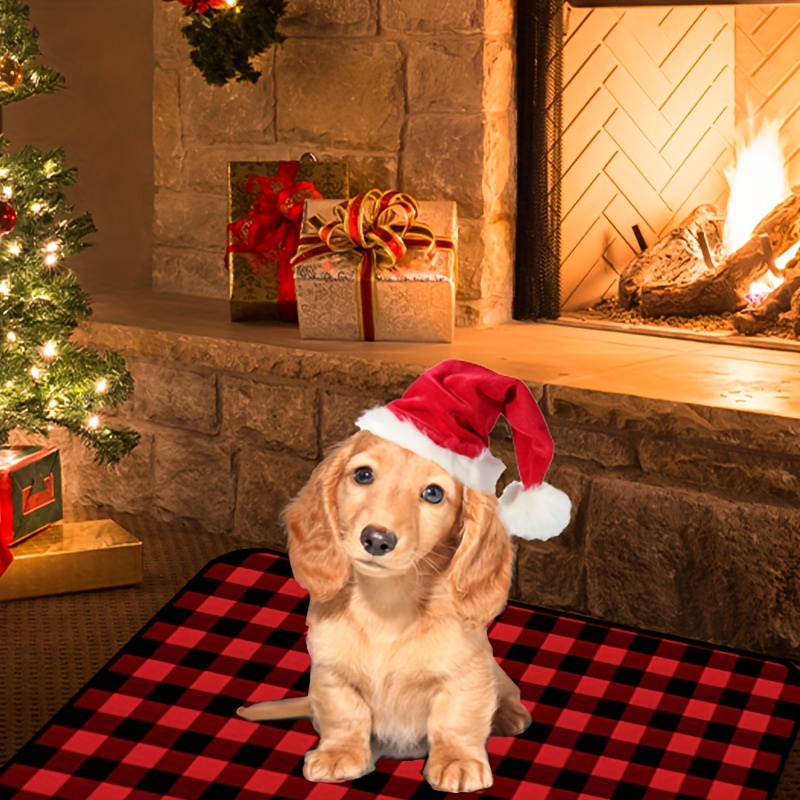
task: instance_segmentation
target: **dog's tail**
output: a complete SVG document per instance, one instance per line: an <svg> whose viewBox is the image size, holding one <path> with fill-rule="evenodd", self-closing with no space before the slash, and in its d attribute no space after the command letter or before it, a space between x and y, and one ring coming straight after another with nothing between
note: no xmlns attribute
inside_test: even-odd
<svg viewBox="0 0 800 800"><path fill-rule="evenodd" d="M251 721L260 721L305 718L313 718L310 700L308 696L289 698L280 700L268 701L254 704L248 707L241 707L237 709L237 715Z"/></svg>

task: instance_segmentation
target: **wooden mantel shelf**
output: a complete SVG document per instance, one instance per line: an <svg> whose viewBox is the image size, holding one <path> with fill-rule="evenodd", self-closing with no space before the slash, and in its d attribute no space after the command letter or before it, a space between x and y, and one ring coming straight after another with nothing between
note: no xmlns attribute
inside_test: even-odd
<svg viewBox="0 0 800 800"><path fill-rule="evenodd" d="M208 348L209 365L237 343L252 353L252 345L293 350L302 358L316 354L336 355L337 361L429 367L448 357L469 360L533 383L750 412L800 419L800 352L747 348L710 341L691 341L546 323L512 323L488 329L458 329L453 344L372 343L302 340L296 327L278 323L232 323L229 319L227 301L174 295L144 293L95 295L93 304L95 313L86 327L96 345L120 348L129 336L149 338L152 356L162 358L167 352L156 352L185 337L215 340Z"/></svg>

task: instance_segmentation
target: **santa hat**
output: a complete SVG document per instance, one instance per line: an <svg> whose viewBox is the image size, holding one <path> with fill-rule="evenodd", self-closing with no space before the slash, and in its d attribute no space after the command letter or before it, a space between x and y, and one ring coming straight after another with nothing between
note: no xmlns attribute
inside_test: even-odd
<svg viewBox="0 0 800 800"><path fill-rule="evenodd" d="M510 533L526 539L548 539L560 533L570 522L571 504L568 495L543 481L552 459L554 447L546 422L531 392L522 381L466 361L446 360L421 374L400 399L364 412L355 424L362 430L366 430L433 461L470 488L494 493L497 481L506 466L489 451L489 435L501 413L509 421L521 481L514 481L506 487L499 501L499 517Z"/></svg>

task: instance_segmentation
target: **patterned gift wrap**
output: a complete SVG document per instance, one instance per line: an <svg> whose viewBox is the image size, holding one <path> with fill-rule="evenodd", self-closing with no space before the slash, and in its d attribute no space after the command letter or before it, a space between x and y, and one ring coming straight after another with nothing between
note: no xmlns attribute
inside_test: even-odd
<svg viewBox="0 0 800 800"><path fill-rule="evenodd" d="M421 774L423 760L378 760L374 773L339 785L309 783L302 776L303 756L319 740L309 719L255 724L235 716L239 705L307 694L309 661L305 645L307 594L293 579L286 556L264 550L242 550L212 561L0 771L0 800L158 800L370 800L420 800L449 796L431 790ZM511 602L488 631L496 659L517 684L534 721L521 737L490 737L487 747L495 785L477 794L495 800L763 800L771 797L797 730L800 713L800 673L788 662Z"/></svg>
<svg viewBox="0 0 800 800"><path fill-rule="evenodd" d="M300 230L304 201L311 197L347 197L349 193L349 172L347 163L334 161L321 162L302 160L275 162L229 162L228 167L228 244L226 262L229 272L230 304L231 320L238 321L266 319L297 320L296 298L290 260L295 253Z"/></svg>
<svg viewBox="0 0 800 800"><path fill-rule="evenodd" d="M393 265L375 268L366 279L362 279L363 252L356 248L313 255L304 261L295 260L295 277L301 338L322 339L427 342L451 342L454 334L457 255L457 215L455 202L419 202L419 217L435 234L437 243L450 246L437 246L430 250L420 247L410 247ZM330 220L339 201L311 200L306 203L302 233L302 237L313 237L316 232L313 220Z"/></svg>
<svg viewBox="0 0 800 800"><path fill-rule="evenodd" d="M44 528L62 519L61 465L59 451L53 447L28 446L0 449L0 541L7 545Z"/></svg>

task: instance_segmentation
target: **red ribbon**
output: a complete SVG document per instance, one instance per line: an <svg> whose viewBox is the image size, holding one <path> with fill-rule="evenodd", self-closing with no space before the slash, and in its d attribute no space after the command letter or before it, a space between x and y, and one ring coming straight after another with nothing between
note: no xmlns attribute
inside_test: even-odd
<svg viewBox="0 0 800 800"><path fill-rule="evenodd" d="M278 262L278 282L277 315L283 321L297 321L296 293L291 261L296 252L299 241L304 203L306 199L319 199L323 197L312 182L295 180L301 163L295 161L279 162L278 177L250 176L245 187L245 193L255 195L252 205L246 216L228 225L228 244L226 253L246 253L251 255L250 262L255 274L264 274L268 262Z"/></svg>
<svg viewBox="0 0 800 800"><path fill-rule="evenodd" d="M13 555L9 547L0 539L0 577L13 561Z"/></svg>

